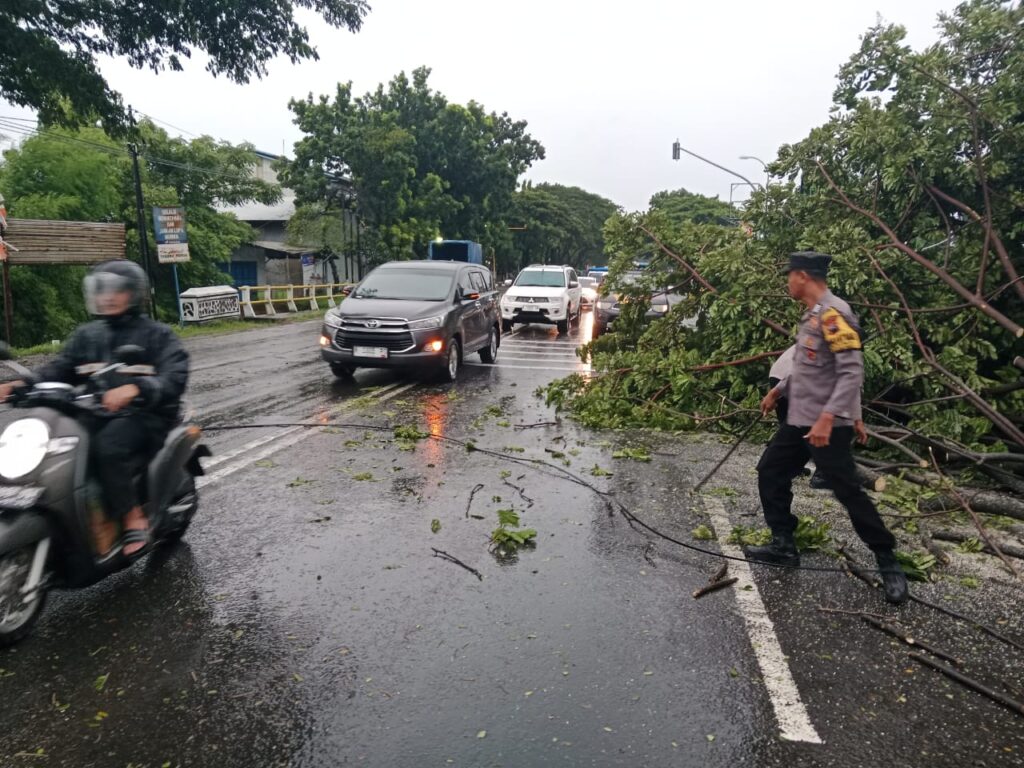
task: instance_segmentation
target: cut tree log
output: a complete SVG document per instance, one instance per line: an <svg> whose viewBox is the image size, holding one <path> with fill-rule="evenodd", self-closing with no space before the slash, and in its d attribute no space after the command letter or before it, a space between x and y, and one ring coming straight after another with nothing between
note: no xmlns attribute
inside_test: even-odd
<svg viewBox="0 0 1024 768"><path fill-rule="evenodd" d="M856 467L857 478L861 485L867 489L877 492L884 492L887 486L887 480L885 476L878 472L863 465L858 463Z"/></svg>
<svg viewBox="0 0 1024 768"><path fill-rule="evenodd" d="M955 531L940 530L932 532L932 538L941 541L960 543L973 539L977 539L978 537ZM1024 559L1024 547L1017 546L998 541L998 545L1001 551L1006 555L1020 559ZM987 554L996 554L987 545L981 550Z"/></svg>
<svg viewBox="0 0 1024 768"><path fill-rule="evenodd" d="M964 488L958 490L975 511L983 514L1004 516L1024 521L1024 501L1008 495L995 492ZM924 501L919 505L921 510L925 512L958 509L963 507L956 498L950 495L943 494L933 499ZM908 474L905 479L913 481Z"/></svg>

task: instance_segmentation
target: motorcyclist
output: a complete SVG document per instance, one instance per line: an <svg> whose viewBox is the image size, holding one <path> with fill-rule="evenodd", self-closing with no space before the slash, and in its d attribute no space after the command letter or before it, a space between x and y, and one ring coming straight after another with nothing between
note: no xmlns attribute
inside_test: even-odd
<svg viewBox="0 0 1024 768"><path fill-rule="evenodd" d="M140 359L132 361L131 375L117 375L118 382L102 394L102 406L115 417L99 421L91 441L91 461L104 494L109 519L93 517L92 525L98 553L108 555L116 552L116 530L110 521L121 523L121 548L126 557L140 553L150 541L149 522L142 508L135 482L162 445L177 420L189 372L188 354L171 328L155 321L142 312L150 290L146 274L138 264L127 260L113 260L96 265L84 279L84 294L88 312L96 319L77 328L57 358L34 371L33 381L51 381L77 385L87 380L91 374L112 363L114 349L129 345L141 348ZM0 401L6 400L14 389L33 382L18 381L0 385Z"/></svg>

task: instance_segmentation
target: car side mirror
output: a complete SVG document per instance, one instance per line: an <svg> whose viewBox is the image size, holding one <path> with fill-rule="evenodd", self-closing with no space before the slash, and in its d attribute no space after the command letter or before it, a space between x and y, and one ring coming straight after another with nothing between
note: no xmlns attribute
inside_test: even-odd
<svg viewBox="0 0 1024 768"><path fill-rule="evenodd" d="M506 288L507 287L511 286L513 281L510 279L506 279L503 284Z"/></svg>
<svg viewBox="0 0 1024 768"><path fill-rule="evenodd" d="M476 292L471 292L464 295L462 297L464 301L476 301L480 299L480 293Z"/></svg>
<svg viewBox="0 0 1024 768"><path fill-rule="evenodd" d="M355 285L346 285L341 288L341 293L345 296L349 296L353 292Z"/></svg>
<svg viewBox="0 0 1024 768"><path fill-rule="evenodd" d="M146 362L145 359L146 353L144 349L137 345L122 345L115 349L113 355L114 361L129 366L140 365Z"/></svg>
<svg viewBox="0 0 1024 768"><path fill-rule="evenodd" d="M579 282L574 281L570 281L569 286L569 288L576 288L580 286Z"/></svg>

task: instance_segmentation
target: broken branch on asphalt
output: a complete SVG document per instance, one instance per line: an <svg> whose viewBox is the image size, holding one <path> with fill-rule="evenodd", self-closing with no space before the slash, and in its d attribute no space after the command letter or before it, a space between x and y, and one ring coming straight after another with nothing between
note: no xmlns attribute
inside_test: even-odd
<svg viewBox="0 0 1024 768"><path fill-rule="evenodd" d="M432 547L433 556L457 565L471 573L481 581L483 580L483 575L476 569L468 565L462 561L446 552Z"/></svg>

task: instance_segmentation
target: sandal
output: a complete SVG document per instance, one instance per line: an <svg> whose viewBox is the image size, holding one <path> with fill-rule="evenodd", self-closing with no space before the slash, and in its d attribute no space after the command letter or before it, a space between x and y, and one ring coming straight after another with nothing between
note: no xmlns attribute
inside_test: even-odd
<svg viewBox="0 0 1024 768"><path fill-rule="evenodd" d="M151 536L148 527L144 529L126 529L120 541L121 551L128 557L135 557L145 552L151 542ZM130 547L134 544L142 544L134 549Z"/></svg>

